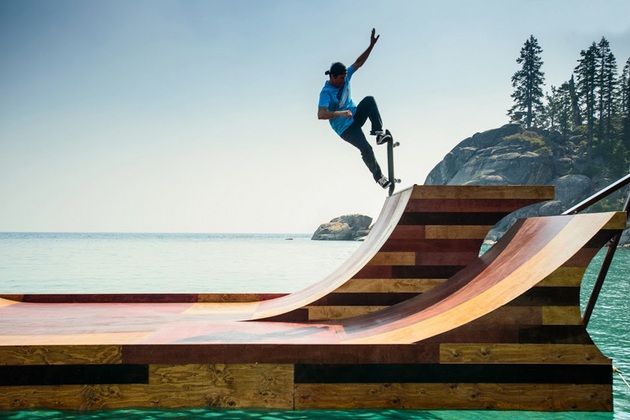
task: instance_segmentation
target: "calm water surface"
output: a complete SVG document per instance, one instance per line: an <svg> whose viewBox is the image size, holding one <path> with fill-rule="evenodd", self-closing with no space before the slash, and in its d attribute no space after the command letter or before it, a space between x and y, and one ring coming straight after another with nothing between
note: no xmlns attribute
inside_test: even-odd
<svg viewBox="0 0 630 420"><path fill-rule="evenodd" d="M0 293L134 293L293 292L311 284L332 271L350 256L361 243L311 241L309 235L134 234L0 233ZM474 411L414 411L392 410L366 411L309 411L303 412L281 411L165 410L123 410L96 412L63 412L51 410L0 412L1 419L179 419L411 419L544 419L630 419L630 390L619 376L614 375L614 413L561 413ZM621 249L617 253L589 325L589 332L599 347L630 383L630 250ZM589 267L582 291L583 307L587 300L603 256L601 252Z"/></svg>

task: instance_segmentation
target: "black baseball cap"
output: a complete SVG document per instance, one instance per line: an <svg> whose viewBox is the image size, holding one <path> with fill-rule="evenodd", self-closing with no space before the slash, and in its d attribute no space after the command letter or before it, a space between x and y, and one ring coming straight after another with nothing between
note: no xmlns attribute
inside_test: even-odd
<svg viewBox="0 0 630 420"><path fill-rule="evenodd" d="M339 62L334 62L336 63L331 64L330 70L326 71L325 74L328 75L338 76L347 73L347 69L345 65L343 63Z"/></svg>

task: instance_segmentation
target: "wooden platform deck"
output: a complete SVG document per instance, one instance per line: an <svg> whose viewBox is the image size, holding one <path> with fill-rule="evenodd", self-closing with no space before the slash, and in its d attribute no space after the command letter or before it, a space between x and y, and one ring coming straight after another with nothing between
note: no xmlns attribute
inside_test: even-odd
<svg viewBox="0 0 630 420"><path fill-rule="evenodd" d="M174 297L160 295L90 296L3 296L0 303L0 409L40 407L79 409L131 407L250 407L295 409L318 408L478 408L548 410L612 410L612 372L610 362L593 344L580 320L579 289L583 272L598 249L626 225L625 213L604 213L522 219L482 257L477 256L482 239L495 222L518 207L550 198L549 187L415 187L388 198L370 236L351 258L332 275L295 294L245 302L243 296L209 295Z"/></svg>

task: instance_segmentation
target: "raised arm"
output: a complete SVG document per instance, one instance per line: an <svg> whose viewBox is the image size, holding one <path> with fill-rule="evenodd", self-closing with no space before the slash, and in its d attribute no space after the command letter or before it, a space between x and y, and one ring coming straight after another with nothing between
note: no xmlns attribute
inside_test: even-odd
<svg viewBox="0 0 630 420"><path fill-rule="evenodd" d="M360 55L352 65L354 67L355 71L359 69L365 62L369 56L374 46L379 39L380 35L377 36L373 27L371 34L370 44L368 48Z"/></svg>

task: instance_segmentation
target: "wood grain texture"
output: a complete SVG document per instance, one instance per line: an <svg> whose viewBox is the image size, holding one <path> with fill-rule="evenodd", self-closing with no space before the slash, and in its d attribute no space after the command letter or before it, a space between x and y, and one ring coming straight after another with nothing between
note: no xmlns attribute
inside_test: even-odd
<svg viewBox="0 0 630 420"><path fill-rule="evenodd" d="M337 320L354 317L376 312L386 308L386 306L315 306L311 307L308 307L308 321L314 321Z"/></svg>
<svg viewBox="0 0 630 420"><path fill-rule="evenodd" d="M415 265L416 259L416 252L379 252L372 258L368 265L392 265L407 266L411 266Z"/></svg>
<svg viewBox="0 0 630 420"><path fill-rule="evenodd" d="M579 306L545 306L543 309L543 325L583 325Z"/></svg>
<svg viewBox="0 0 630 420"><path fill-rule="evenodd" d="M111 345L96 346L84 345L61 345L59 346L0 346L0 365L76 365L105 364L120 364L122 360L121 346Z"/></svg>
<svg viewBox="0 0 630 420"><path fill-rule="evenodd" d="M539 282L536 286L539 287L580 287L586 268L587 267L572 267L564 266L559 268Z"/></svg>
<svg viewBox="0 0 630 420"><path fill-rule="evenodd" d="M295 409L412 409L420 407L424 409L522 410L543 411L612 411L611 385L588 384L584 385L558 384L549 385L543 384L463 383L423 384L419 383L376 383L372 384L296 384Z"/></svg>
<svg viewBox="0 0 630 420"><path fill-rule="evenodd" d="M425 185L413 190L412 199L498 199L530 199L538 201L552 200L555 194L553 186L435 186Z"/></svg>
<svg viewBox="0 0 630 420"><path fill-rule="evenodd" d="M426 237L430 239L483 239L487 236L488 232L492 229L493 225L478 226L474 225L470 226L432 225L426 227Z"/></svg>
<svg viewBox="0 0 630 420"><path fill-rule="evenodd" d="M480 364L564 364L569 365L576 364L600 364L609 365L611 360L604 356L595 345L552 344L453 344L444 343L440 345L440 363L449 364L467 364L471 363Z"/></svg>
<svg viewBox="0 0 630 420"><path fill-rule="evenodd" d="M420 293L425 292L445 282L447 279L359 279L355 278L350 280L343 286L336 290L336 293L382 293L386 292L407 293Z"/></svg>

